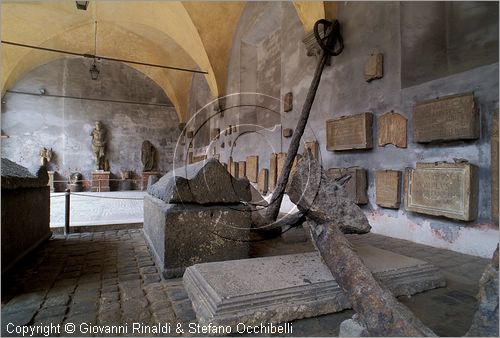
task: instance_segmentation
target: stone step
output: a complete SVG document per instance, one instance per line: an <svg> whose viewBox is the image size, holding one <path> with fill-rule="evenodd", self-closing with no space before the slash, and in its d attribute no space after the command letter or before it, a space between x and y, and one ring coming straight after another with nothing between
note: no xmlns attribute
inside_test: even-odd
<svg viewBox="0 0 500 338"><path fill-rule="evenodd" d="M342 311L351 307L346 298L317 251L308 253L198 264L187 268L183 278L184 284L200 324L227 325L234 327L238 324L255 325L284 322ZM395 296L410 295L427 290L445 286L445 279L436 267L424 261L397 254L370 246L355 247L361 258L379 280L392 291Z"/></svg>

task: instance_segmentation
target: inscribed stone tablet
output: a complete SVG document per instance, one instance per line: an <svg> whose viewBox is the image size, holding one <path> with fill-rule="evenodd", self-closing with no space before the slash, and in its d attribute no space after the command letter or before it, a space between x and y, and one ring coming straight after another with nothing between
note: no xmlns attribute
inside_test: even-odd
<svg viewBox="0 0 500 338"><path fill-rule="evenodd" d="M306 142L304 147L305 149L305 155L309 149L314 159L318 160L319 152L319 146L317 141L313 141L309 142Z"/></svg>
<svg viewBox="0 0 500 338"><path fill-rule="evenodd" d="M472 93L467 93L440 98L416 104L413 109L413 142L424 143L435 141L445 141L467 139L477 139L480 133L479 128L480 124L479 113L474 101L474 97Z"/></svg>
<svg viewBox="0 0 500 338"><path fill-rule="evenodd" d="M406 167L405 174L405 210L438 216L442 216L454 219L469 221L474 220L477 215L477 191L478 187L477 172L476 166L468 163L417 163L416 169Z"/></svg>
<svg viewBox="0 0 500 338"><path fill-rule="evenodd" d="M267 194L268 190L268 181L269 173L268 169L261 169L259 173L258 182L258 188L260 193L263 194Z"/></svg>
<svg viewBox="0 0 500 338"><path fill-rule="evenodd" d="M345 186L348 196L354 203L359 204L368 204L367 189L367 174L365 168L355 167L351 167L349 168L331 168L326 171L327 176L333 179L336 179L342 176L347 174L351 175L351 177Z"/></svg>
<svg viewBox="0 0 500 338"><path fill-rule="evenodd" d="M256 183L258 181L259 165L259 157L255 155L251 155L253 156L248 156L246 160L246 175L249 180Z"/></svg>
<svg viewBox="0 0 500 338"><path fill-rule="evenodd" d="M288 112L292 110L293 108L293 94L292 92L288 92L284 97L284 112Z"/></svg>
<svg viewBox="0 0 500 338"><path fill-rule="evenodd" d="M246 162L244 161L240 161L238 167L238 177L246 177Z"/></svg>
<svg viewBox="0 0 500 338"><path fill-rule="evenodd" d="M337 119L326 120L327 150L334 151L356 149L368 149L372 148L372 113L367 112L345 117L341 117Z"/></svg>
<svg viewBox="0 0 500 338"><path fill-rule="evenodd" d="M498 109L493 119L492 131L491 142L491 164L492 186L492 217L495 223L498 224L499 218L499 130Z"/></svg>
<svg viewBox="0 0 500 338"><path fill-rule="evenodd" d="M393 170L384 170L376 172L376 204L382 207L398 209L400 205L400 186L401 172Z"/></svg>
<svg viewBox="0 0 500 338"><path fill-rule="evenodd" d="M271 153L270 158L269 178L269 190L274 190L277 180L277 154L275 153Z"/></svg>
<svg viewBox="0 0 500 338"><path fill-rule="evenodd" d="M407 148L407 119L401 115L397 113L392 112L388 112L381 115L378 119L378 146L384 146L388 144L392 144L398 147L403 148Z"/></svg>

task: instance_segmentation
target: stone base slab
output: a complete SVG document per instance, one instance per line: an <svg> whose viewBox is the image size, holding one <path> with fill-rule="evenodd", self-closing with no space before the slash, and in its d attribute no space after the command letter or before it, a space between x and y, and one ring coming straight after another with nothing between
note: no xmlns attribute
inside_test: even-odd
<svg viewBox="0 0 500 338"><path fill-rule="evenodd" d="M317 251L309 253L199 264L188 268L183 277L184 284L200 324L227 325L234 327L239 323L250 325L259 325L263 323L278 323L338 312L352 307ZM430 289L445 286L445 279L436 267L423 261L397 254L370 246L358 246L356 250L365 263L379 280L392 291L395 296L410 295Z"/></svg>
<svg viewBox="0 0 500 338"><path fill-rule="evenodd" d="M251 224L251 213L248 207L240 204L228 205L215 205L205 206L193 204L170 204L147 194L144 198L144 233L146 240L154 255L157 265L166 278L181 277L187 267L200 263L248 258L249 253L249 235Z"/></svg>

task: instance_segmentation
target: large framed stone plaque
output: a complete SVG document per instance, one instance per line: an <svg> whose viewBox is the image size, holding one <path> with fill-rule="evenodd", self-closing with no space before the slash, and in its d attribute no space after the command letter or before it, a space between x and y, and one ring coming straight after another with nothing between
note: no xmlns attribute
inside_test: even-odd
<svg viewBox="0 0 500 338"><path fill-rule="evenodd" d="M336 179L346 174L350 174L351 176L350 180L346 184L345 188L347 192L348 196L354 203L359 204L368 204L367 187L367 173L365 169L360 167L350 167L348 168L331 168L326 171L327 176L333 179Z"/></svg>
<svg viewBox="0 0 500 338"><path fill-rule="evenodd" d="M277 177L276 184L279 177L281 174L283 169L286 156L286 153L281 152L277 154Z"/></svg>
<svg viewBox="0 0 500 338"><path fill-rule="evenodd" d="M238 177L246 177L246 162L244 161L240 161L238 167Z"/></svg>
<svg viewBox="0 0 500 338"><path fill-rule="evenodd" d="M403 116L397 113L392 112L388 112L381 115L378 119L378 128L377 132L378 138L378 146L384 146L388 144L392 144L397 147L402 148L407 148L407 119Z"/></svg>
<svg viewBox="0 0 500 338"><path fill-rule="evenodd" d="M256 183L258 181L259 165L259 157L255 155L250 155L252 156L247 156L246 161L246 175L248 179L252 182Z"/></svg>
<svg viewBox="0 0 500 338"><path fill-rule="evenodd" d="M367 112L350 116L346 116L335 119L331 119L326 121L327 150L332 151L336 151L356 149L372 149L372 122L373 118L372 113Z"/></svg>
<svg viewBox="0 0 500 338"><path fill-rule="evenodd" d="M376 172L375 184L376 186L376 204L380 206L385 208L389 208L398 209L400 205L401 198L400 200L401 191L400 187L401 173L400 171L392 170L381 170Z"/></svg>
<svg viewBox="0 0 500 338"><path fill-rule="evenodd" d="M420 143L425 143L439 141L477 139L480 135L480 124L479 111L475 104L473 93L468 93L464 94L459 94L417 103L413 108L413 142Z"/></svg>
<svg viewBox="0 0 500 338"><path fill-rule="evenodd" d="M405 173L405 193L404 204L406 210L426 214L446 217L459 220L468 221L474 220L477 216L477 204L478 186L477 167L469 163L417 163L415 169L411 168L406 168Z"/></svg>

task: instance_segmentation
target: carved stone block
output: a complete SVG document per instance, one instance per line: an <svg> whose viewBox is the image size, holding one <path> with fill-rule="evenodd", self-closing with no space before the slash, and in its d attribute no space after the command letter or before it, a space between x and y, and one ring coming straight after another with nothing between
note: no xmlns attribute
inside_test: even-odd
<svg viewBox="0 0 500 338"><path fill-rule="evenodd" d="M246 175L249 180L250 181L255 183L258 182L259 166L259 157L255 155L251 155L253 156L248 156L246 159Z"/></svg>
<svg viewBox="0 0 500 338"><path fill-rule="evenodd" d="M319 156L319 146L317 141L309 141L311 142L306 142L304 148L305 148L305 152L306 154L309 149L314 159L318 160Z"/></svg>
<svg viewBox="0 0 500 338"><path fill-rule="evenodd" d="M349 116L344 116L339 118L328 120L326 122L327 150L334 151L356 149L368 149L372 148L372 113L367 112Z"/></svg>
<svg viewBox="0 0 500 338"><path fill-rule="evenodd" d="M477 169L474 165L467 163L416 163L416 169L410 168L406 168L405 173L405 198L404 202L406 210L421 213L461 220L468 221L474 220L477 216L477 198L478 184Z"/></svg>
<svg viewBox="0 0 500 338"><path fill-rule="evenodd" d="M423 102L417 103L413 108L413 142L422 143L426 143L436 141L443 141L473 139L477 139L480 134L480 124L479 111L475 104L473 93L454 95Z"/></svg>
<svg viewBox="0 0 500 338"><path fill-rule="evenodd" d="M268 190L268 185L269 173L268 169L261 169L259 173L258 182L258 188L260 193L263 194L267 194Z"/></svg>
<svg viewBox="0 0 500 338"><path fill-rule="evenodd" d="M388 112L381 115L378 119L378 129L377 133L378 137L378 146L384 146L388 144L392 144L400 148L407 148L407 119L403 116L397 113L392 112Z"/></svg>
<svg viewBox="0 0 500 338"><path fill-rule="evenodd" d="M293 108L293 93L291 92L287 92L289 93L285 94L283 99L284 103L284 112L288 112L292 110Z"/></svg>
<svg viewBox="0 0 500 338"><path fill-rule="evenodd" d="M372 53L365 64L364 69L364 75L365 81L370 82L373 80L382 78L383 76L383 54L381 53Z"/></svg>
<svg viewBox="0 0 500 338"><path fill-rule="evenodd" d="M208 157L204 154L202 155L197 155L192 157L192 163L194 163L202 161L206 159Z"/></svg>
<svg viewBox="0 0 500 338"><path fill-rule="evenodd" d="M498 224L499 218L499 130L498 109L492 121L491 149L491 171L492 179L491 183L492 189L492 210L491 214L494 222Z"/></svg>
<svg viewBox="0 0 500 338"><path fill-rule="evenodd" d="M394 170L382 170L376 172L375 184L376 186L376 204L382 207L398 209L400 205L401 198L400 197L401 193L400 188L401 172Z"/></svg>
<svg viewBox="0 0 500 338"><path fill-rule="evenodd" d="M188 130L186 134L186 137L192 139L194 135L194 131L190 130Z"/></svg>
<svg viewBox="0 0 500 338"><path fill-rule="evenodd" d="M351 175L350 180L346 183L345 188L349 197L354 203L359 204L368 204L367 189L367 173L365 169L360 167L350 167L348 168L331 168L326 171L327 176L333 179L336 179L342 176L347 174Z"/></svg>
<svg viewBox="0 0 500 338"><path fill-rule="evenodd" d="M289 128L284 128L282 133L283 135L283 137L287 138L291 137L293 133L293 129Z"/></svg>
<svg viewBox="0 0 500 338"><path fill-rule="evenodd" d="M240 161L238 164L238 177L246 177L246 162L244 161Z"/></svg>
<svg viewBox="0 0 500 338"><path fill-rule="evenodd" d="M271 153L270 158L269 178L269 191L273 191L276 185L277 179L277 154L275 153Z"/></svg>

